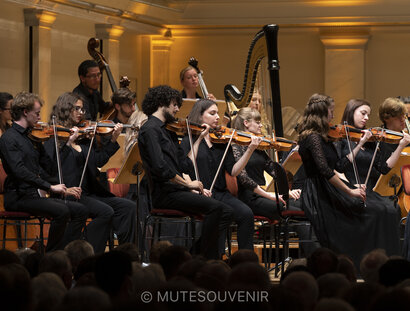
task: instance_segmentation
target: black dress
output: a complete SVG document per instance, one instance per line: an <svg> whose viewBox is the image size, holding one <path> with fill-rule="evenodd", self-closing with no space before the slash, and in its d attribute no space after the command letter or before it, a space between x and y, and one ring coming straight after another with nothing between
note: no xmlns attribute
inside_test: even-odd
<svg viewBox="0 0 410 311"><path fill-rule="evenodd" d="M388 245L380 238L395 242L394 238L387 237L389 232L378 233L379 230L383 230L386 216L372 208L364 206L360 199L354 198L332 185L328 180L334 176L334 169L343 172L349 163L346 157L339 159L335 146L330 142L326 142L319 134L312 134L300 141L300 153L306 173L306 180L302 192L302 207L312 223L319 241L323 247L327 247L338 253L345 254L351 257L357 268L363 256L376 247L386 247L389 254L398 247ZM351 189L353 186L348 185Z"/></svg>
<svg viewBox="0 0 410 311"><path fill-rule="evenodd" d="M364 224L367 232L372 238L373 248L381 248L386 250L387 255L399 255L400 251L399 238L400 240L399 226L400 216L401 218L400 208L394 206L394 202L388 197L382 196L373 190L381 174L387 174L390 170L386 162L392 152L385 149L382 144L382 152L378 151L370 174L366 189L366 217L371 218ZM356 155L355 159L359 178L361 183L365 182L369 167L376 147L376 143L367 143L359 151ZM352 185L356 183L353 168L351 164L346 166L344 172L346 177ZM341 148L341 156L346 156L349 152L348 142L344 140L340 142ZM352 148L355 148L355 143L352 143ZM372 245L369 242L369 247Z"/></svg>

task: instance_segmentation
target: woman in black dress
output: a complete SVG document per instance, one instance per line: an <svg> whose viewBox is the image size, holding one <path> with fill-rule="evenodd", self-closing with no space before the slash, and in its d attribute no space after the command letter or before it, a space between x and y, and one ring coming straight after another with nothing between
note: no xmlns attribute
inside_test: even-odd
<svg viewBox="0 0 410 311"><path fill-rule="evenodd" d="M340 159L334 145L328 138L329 123L332 119L333 111L332 99L327 95L313 94L309 100L304 112L303 120L299 128L299 153L302 159L306 174L306 180L303 187L301 197L303 209L310 220L321 245L337 252L351 256L357 266L362 256L369 250L364 250L363 246L370 237L362 225L365 208L363 202L367 198L364 190L345 183L335 174L334 170L343 171L343 167L349 164L347 157Z"/></svg>
<svg viewBox="0 0 410 311"><path fill-rule="evenodd" d="M242 171L253 152L258 145L261 139L253 136L252 141L244 155L236 162L233 155L231 146L229 147L227 153L213 187L212 192L210 190L219 165L225 152L226 144L215 143L210 139L209 130L217 127L219 122L218 109L217 105L212 100L204 99L200 99L195 104L188 117L190 122L203 125L207 128L198 137L194 137L193 150L192 153L189 141L189 137L184 137L181 144L182 149L187 157L183 164L186 172L190 175L191 179L195 179L193 161L197 162L199 178L204 187L203 194L222 202L231 207L233 210L234 221L238 224L238 245L239 249L253 249L253 244L254 222L252 210L244 203L228 192L225 177L225 171L235 177ZM224 244L220 241L220 248Z"/></svg>
<svg viewBox="0 0 410 311"><path fill-rule="evenodd" d="M261 186L265 186L264 170L274 178L273 162L265 151L256 149L253 153L246 166L237 177L238 181L238 197L252 209L255 215L263 216L272 219L279 219L276 207L276 197L274 193L265 191ZM260 136L262 126L260 113L257 110L247 107L239 110L237 115L233 123L233 128L243 131L249 132ZM248 146L233 144L232 148L236 160L239 160L246 151ZM289 191L290 198L296 200L300 198L301 189Z"/></svg>
<svg viewBox="0 0 410 311"><path fill-rule="evenodd" d="M387 197L383 197L372 190L381 174L387 174L396 163L402 150L408 143L408 135L398 143L400 144L393 146L397 149L385 159L380 152L376 153L374 164L370 172L369 178L366 186L366 207L363 212L361 226L367 233L369 237L363 244L364 251L370 251L377 248L381 248L386 250L387 255L396 255L400 253L399 246L399 231L400 209L395 207L393 201ZM365 131L365 135L357 144L352 141L351 145L357 166L359 182L365 183L376 146L376 142L366 142L371 136L370 131ZM367 101L359 99L351 99L347 104L342 119L342 123L347 122L347 124L359 129L364 130L370 115L371 109L370 105ZM356 179L352 165L347 165L344 171L345 176L351 184L356 184ZM342 157L347 156L350 162L352 161L347 140L342 140L340 143Z"/></svg>

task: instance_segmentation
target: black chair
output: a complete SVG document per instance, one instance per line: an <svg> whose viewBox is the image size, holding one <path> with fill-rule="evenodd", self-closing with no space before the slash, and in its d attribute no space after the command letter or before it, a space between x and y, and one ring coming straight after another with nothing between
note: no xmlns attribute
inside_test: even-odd
<svg viewBox="0 0 410 311"><path fill-rule="evenodd" d="M28 241L39 242L39 250L41 253L44 252L43 245L44 247L44 239L43 230L45 218L40 216L35 216L28 213L22 212L4 211L0 211L0 220L2 220L3 229L2 240L2 248L5 249L6 247L6 241L17 241L18 248L28 247L27 243ZM38 225L40 229L39 232L39 236L30 238L27 235L27 227L30 225ZM16 237L7 237L7 225L14 225L16 232ZM24 229L24 236L23 238L22 231L22 226ZM32 221L35 220L35 222Z"/></svg>
<svg viewBox="0 0 410 311"><path fill-rule="evenodd" d="M147 244L143 250L143 259L146 263L149 257L149 251L154 243L161 240L170 240L181 239L185 241L185 246L188 250L191 246L189 242L193 245L197 237L196 234L196 222L202 220L202 216L200 215L186 213L178 210L168 209L152 209L145 219L143 229L143 234L142 241L147 242ZM163 235L161 228L163 223L173 224L184 223L184 235ZM147 234L149 230L151 234L148 236ZM152 242L148 245L148 241Z"/></svg>
<svg viewBox="0 0 410 311"><path fill-rule="evenodd" d="M285 262L289 260L289 237L290 227L295 226L310 226L310 238L306 240L292 240L292 242L302 243L313 242L312 237L312 227L303 210L294 210L282 209L280 204L277 204L278 213L280 217L280 221L276 224L277 228L275 238L275 277L278 277L279 269L279 265L281 268L281 274L282 276L285 268ZM274 170L276 178L274 182L276 198L277 202L279 202L279 195L281 195L283 200L286 202L286 206L289 206L289 185L286 172L282 165L274 161ZM280 247L282 245L284 251L280 252Z"/></svg>

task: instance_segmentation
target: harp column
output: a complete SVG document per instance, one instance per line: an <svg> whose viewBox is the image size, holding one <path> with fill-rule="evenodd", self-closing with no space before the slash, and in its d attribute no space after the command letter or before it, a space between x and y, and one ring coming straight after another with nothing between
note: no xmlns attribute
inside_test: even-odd
<svg viewBox="0 0 410 311"><path fill-rule="evenodd" d="M96 37L102 40L102 52L108 63L113 77L116 84L119 88L119 80L120 78L119 69L120 49L119 40L124 31L124 28L120 26L109 24L96 24L95 27ZM104 100L108 101L112 93L108 78L103 79L103 83L102 92Z"/></svg>
<svg viewBox="0 0 410 311"><path fill-rule="evenodd" d="M56 14L45 10L39 9L26 8L24 11L24 19L25 25L28 29L29 36L28 41L28 89L30 92L37 93L44 100L45 106L41 112L41 117L43 121L47 120L53 104L50 98L50 91L52 86L51 75L51 28L56 18Z"/></svg>
<svg viewBox="0 0 410 311"><path fill-rule="evenodd" d="M155 35L151 37L151 45L152 59L150 71L150 86L163 85L169 85L170 77L170 53L171 47L174 41L172 37L171 30L167 30L163 36Z"/></svg>
<svg viewBox="0 0 410 311"><path fill-rule="evenodd" d="M352 98L365 98L365 49L370 36L367 30L363 29L334 27L321 30L320 38L325 48L325 61L324 84L325 94L335 98L336 105L334 114L335 120L340 120L342 116L347 101Z"/></svg>

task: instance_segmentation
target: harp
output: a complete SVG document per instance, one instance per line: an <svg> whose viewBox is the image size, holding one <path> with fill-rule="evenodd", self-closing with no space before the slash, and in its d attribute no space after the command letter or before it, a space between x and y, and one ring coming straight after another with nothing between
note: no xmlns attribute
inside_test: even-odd
<svg viewBox="0 0 410 311"><path fill-rule="evenodd" d="M278 29L278 25L270 24L263 27L255 36L250 46L247 58L243 88L241 92L233 85L229 84L225 86L224 91L225 98L227 105L228 115L233 116L237 110L248 105L251 100L255 87L256 81L260 84L264 84L263 91L263 108L262 119L265 114L269 124L266 130L271 133L274 129L277 136L283 137L283 130L279 78L279 66L277 40Z"/></svg>

